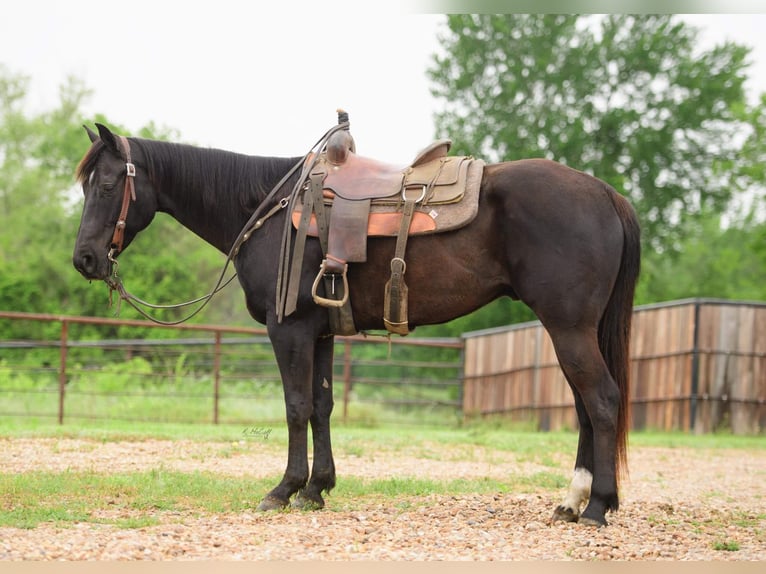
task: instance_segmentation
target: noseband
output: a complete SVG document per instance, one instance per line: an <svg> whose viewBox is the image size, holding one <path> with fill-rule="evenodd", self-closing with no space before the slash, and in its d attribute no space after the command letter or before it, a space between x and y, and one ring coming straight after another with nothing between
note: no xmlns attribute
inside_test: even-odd
<svg viewBox="0 0 766 574"><path fill-rule="evenodd" d="M118 136L119 140L122 145L126 160L126 172L122 203L119 216L115 226L108 255L108 259L114 264L116 264L114 257L122 251L123 244L126 225L126 220L131 200L136 201L134 181L136 173L135 164L132 163L129 143L126 137L122 136Z"/></svg>

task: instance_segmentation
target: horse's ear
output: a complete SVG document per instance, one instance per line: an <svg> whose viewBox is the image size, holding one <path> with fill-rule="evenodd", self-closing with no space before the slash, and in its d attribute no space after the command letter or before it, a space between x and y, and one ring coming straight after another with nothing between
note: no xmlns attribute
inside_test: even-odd
<svg viewBox="0 0 766 574"><path fill-rule="evenodd" d="M91 142L93 143L97 140L99 136L92 130L87 126L83 124L83 127L86 131L88 135Z"/></svg>
<svg viewBox="0 0 766 574"><path fill-rule="evenodd" d="M96 125L101 139L107 147L115 154L120 155L119 148L116 139L115 135L105 126L96 122Z"/></svg>

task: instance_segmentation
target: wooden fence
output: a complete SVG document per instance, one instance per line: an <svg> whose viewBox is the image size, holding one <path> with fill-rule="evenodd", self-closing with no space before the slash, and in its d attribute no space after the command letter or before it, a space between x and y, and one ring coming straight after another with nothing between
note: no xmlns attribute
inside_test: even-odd
<svg viewBox="0 0 766 574"><path fill-rule="evenodd" d="M702 433L726 428L740 435L766 432L766 304L699 299L639 307L634 312L631 345L631 380L632 423L634 429L687 430ZM465 334L463 411L466 416L501 414L517 420L531 421L542 429L576 428L577 424L571 392L558 365L551 340L538 321L508 328Z"/></svg>

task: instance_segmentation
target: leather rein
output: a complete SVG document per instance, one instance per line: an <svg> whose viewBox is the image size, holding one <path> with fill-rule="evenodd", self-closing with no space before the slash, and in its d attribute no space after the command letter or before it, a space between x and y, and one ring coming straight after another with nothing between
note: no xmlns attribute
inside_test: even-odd
<svg viewBox="0 0 766 574"><path fill-rule="evenodd" d="M118 136L125 157L126 169L121 209L116 223L107 257L112 266L109 276L104 280L109 288L109 305L112 305L112 292L117 291L120 297L144 317L158 324L169 326L181 324L195 316L208 304L212 297L231 283L237 277L236 273L224 281L228 268L238 253L241 247L266 220L288 206L290 200L298 191L316 162L318 155L317 151L323 148L332 134L348 127L348 121L332 127L317 142L281 179L260 203L240 232L229 251L225 262L213 289L204 296L186 302L170 305L159 305L148 303L129 293L125 288L117 272L118 263L115 257L122 251L128 211L132 201L136 201L135 184L136 168L131 158L130 145L126 137ZM167 310L187 307L196 304L201 305L184 318L174 321L163 321L152 316L141 307ZM302 173L291 193L281 199L264 214L265 208L300 167L303 167ZM119 314L119 304L115 314Z"/></svg>

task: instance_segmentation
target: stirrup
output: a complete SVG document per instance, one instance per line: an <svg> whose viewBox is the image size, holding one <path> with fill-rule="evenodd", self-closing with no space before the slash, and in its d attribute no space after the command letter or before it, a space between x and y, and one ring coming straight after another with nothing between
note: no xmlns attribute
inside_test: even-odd
<svg viewBox="0 0 766 574"><path fill-rule="evenodd" d="M322 297L317 294L317 291L320 280L327 274L327 259L323 259L320 269L313 283L311 292L314 302L320 306L329 307L343 307L347 302L349 298L349 290L347 276L348 263L345 263L341 274L343 283L343 296L341 300ZM337 273L332 273L333 275L337 275Z"/></svg>

